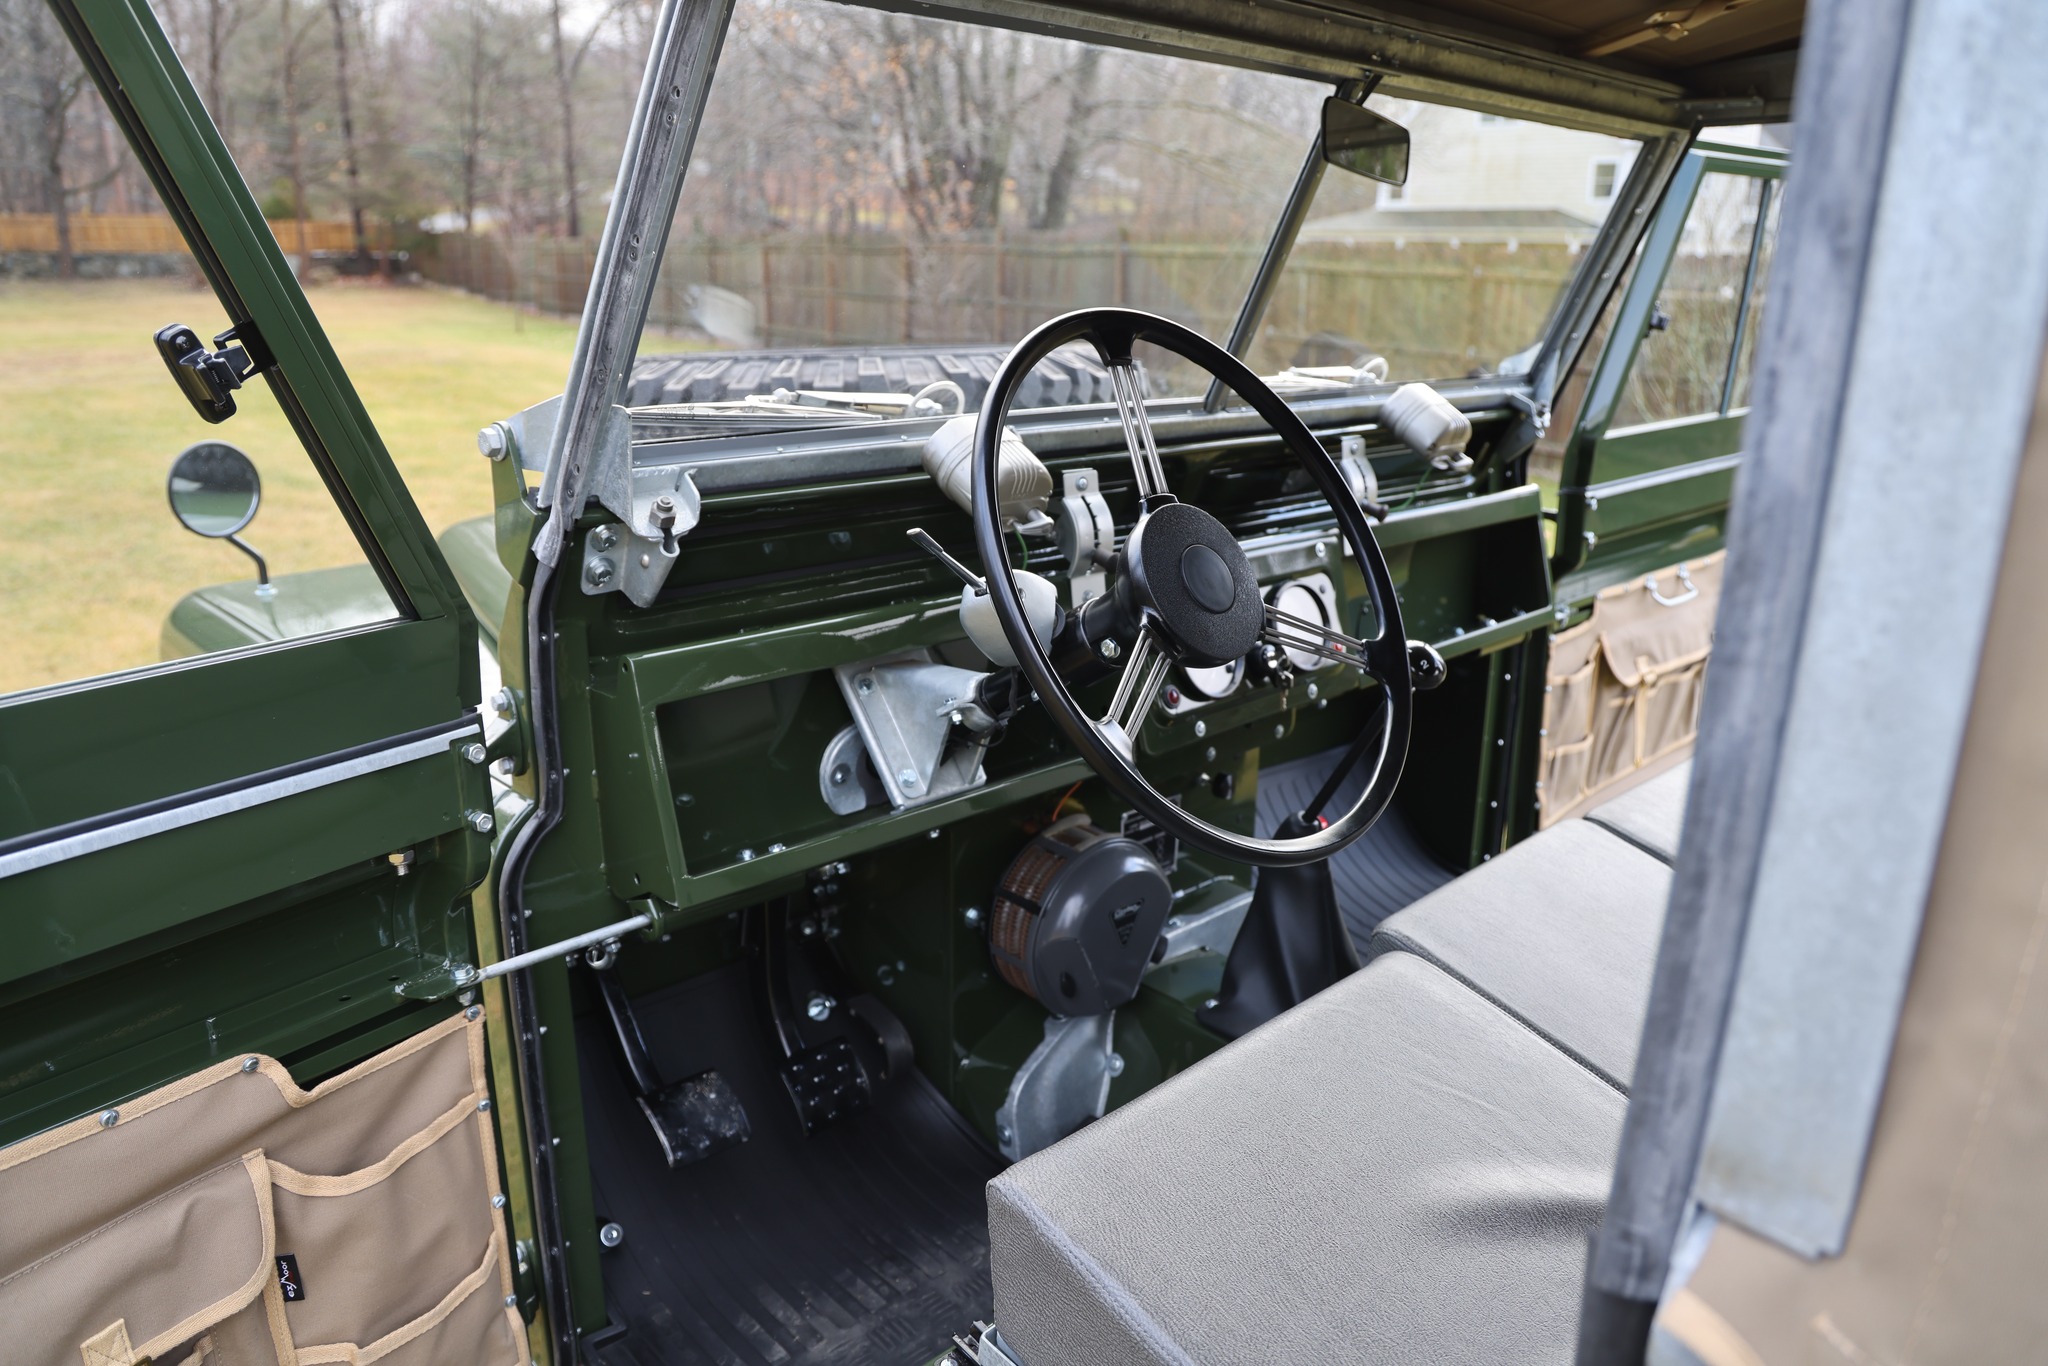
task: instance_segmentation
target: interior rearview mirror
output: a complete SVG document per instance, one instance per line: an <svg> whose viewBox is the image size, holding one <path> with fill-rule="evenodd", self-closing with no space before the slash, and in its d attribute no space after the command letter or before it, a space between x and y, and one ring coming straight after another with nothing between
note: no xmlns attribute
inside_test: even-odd
<svg viewBox="0 0 2048 1366"><path fill-rule="evenodd" d="M203 537L226 540L256 560L260 585L268 586L267 566L263 557L238 535L253 519L261 502L261 485L256 465L242 450L225 442L204 441L187 448L172 462L167 483L168 502L176 518L189 530Z"/></svg>
<svg viewBox="0 0 2048 1366"><path fill-rule="evenodd" d="M1322 110L1322 151L1325 162L1375 181L1396 185L1404 185L1408 175L1411 139L1407 129L1376 112L1333 96L1325 99Z"/></svg>

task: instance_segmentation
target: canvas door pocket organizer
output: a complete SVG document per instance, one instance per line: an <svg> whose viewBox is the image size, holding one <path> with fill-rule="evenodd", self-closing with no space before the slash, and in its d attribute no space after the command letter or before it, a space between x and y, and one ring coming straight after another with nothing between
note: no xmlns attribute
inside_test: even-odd
<svg viewBox="0 0 2048 1366"><path fill-rule="evenodd" d="M272 1162L271 1179L278 1257L287 1266L280 1276L284 1316L301 1362L381 1360L376 1348L422 1323L487 1260L504 1273L491 1298L501 1308L512 1286L497 1235L485 1114L467 1098L376 1166L340 1176L309 1175ZM498 1359L480 1352L462 1359L486 1362ZM448 1199L448 1192L467 1192L466 1198Z"/></svg>
<svg viewBox="0 0 2048 1366"><path fill-rule="evenodd" d="M145 1358L181 1359L180 1346L200 1338L250 1308L261 1311L263 1294L273 1275L273 1235L267 1163L259 1150L200 1174L0 1277L0 1324L6 1325L9 1359L91 1366L125 1366Z"/></svg>
<svg viewBox="0 0 2048 1366"><path fill-rule="evenodd" d="M1695 737L1718 604L1725 551L1602 590L1587 620L1552 637L1543 708L1541 824L1546 826L1576 814L1640 774L1651 771L1685 752Z"/></svg>
<svg viewBox="0 0 2048 1366"><path fill-rule="evenodd" d="M7 1361L25 1366L276 1366L460 1361L485 1366L524 1363L524 1324L508 1302L512 1288L484 1073L481 1023L455 1016L306 1092L271 1058L241 1057L0 1151L0 1322L7 1328Z"/></svg>

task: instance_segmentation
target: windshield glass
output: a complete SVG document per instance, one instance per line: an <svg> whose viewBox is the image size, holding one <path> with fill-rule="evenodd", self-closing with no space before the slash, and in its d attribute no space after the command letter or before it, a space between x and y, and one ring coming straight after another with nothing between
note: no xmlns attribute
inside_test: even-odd
<svg viewBox="0 0 2048 1366"><path fill-rule="evenodd" d="M722 56L669 242L629 400L635 405L716 402L802 393L912 394L936 384L929 406L973 405L1007 348L1041 321L1079 307L1120 304L1164 314L1215 337L1227 335L1314 133L1326 84L1022 33L807 0L740 0ZM1086 360L1062 356L1021 405L1110 401ZM691 430L804 424L805 412L773 412L696 413ZM1203 379L1156 355L1148 366L1152 395L1198 392ZM845 405L813 402L814 421L843 421Z"/></svg>
<svg viewBox="0 0 2048 1366"><path fill-rule="evenodd" d="M1040 322L1076 308L1117 304L1163 314L1220 341L1229 334L1315 134L1328 84L1159 55L814 0L740 0L716 74L628 393L641 439L850 424L972 410L1009 347ZM1485 371L1532 341L1625 174L1634 145L1550 128L1512 138L1437 135L1433 117L1474 122L1472 113L1376 100L1387 113L1418 115L1411 191L1417 205L1453 204L1486 224L1461 236L1439 217L1362 243L1347 218L1380 211L1373 183L1330 169L1250 359L1257 369L1348 366L1382 355L1402 378ZM1086 344L1057 352L1019 392L1018 408L1111 402L1106 377ZM1140 356L1151 398L1199 395L1208 377L1153 349ZM1377 369L1290 376L1299 385L1371 382ZM1529 188L1547 178L1571 180L1579 197L1560 209L1555 187ZM1608 158L1601 173L1588 166L1581 141ZM1509 173L1518 153L1541 164Z"/></svg>
<svg viewBox="0 0 2048 1366"><path fill-rule="evenodd" d="M1526 372L1558 297L1606 219L1640 148L1632 141L1438 105L1373 96L1367 106L1410 129L1410 174L1402 186L1379 184L1331 168L1323 178L1247 359L1263 375L1288 367L1355 367L1395 381Z"/></svg>

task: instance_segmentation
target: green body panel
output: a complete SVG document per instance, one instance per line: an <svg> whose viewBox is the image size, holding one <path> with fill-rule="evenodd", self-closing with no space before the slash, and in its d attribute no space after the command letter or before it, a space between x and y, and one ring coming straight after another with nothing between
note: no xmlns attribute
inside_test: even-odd
<svg viewBox="0 0 2048 1366"><path fill-rule="evenodd" d="M443 531L437 541L477 621L486 645L495 651L499 629L513 589L513 578L498 557L495 518L487 516L455 523Z"/></svg>
<svg viewBox="0 0 2048 1366"><path fill-rule="evenodd" d="M212 585L187 594L168 613L160 641L160 656L167 660L327 634L373 624L393 618L391 603L373 569L364 564L288 574L272 579L273 595L263 596L256 581Z"/></svg>

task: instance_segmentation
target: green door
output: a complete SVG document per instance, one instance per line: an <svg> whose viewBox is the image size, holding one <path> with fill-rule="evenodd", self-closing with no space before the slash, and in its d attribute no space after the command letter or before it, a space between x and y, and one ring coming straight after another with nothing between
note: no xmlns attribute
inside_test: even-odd
<svg viewBox="0 0 2048 1366"><path fill-rule="evenodd" d="M488 865L491 799L479 746L477 626L279 248L145 0L51 0L44 37L72 45L184 237L204 288L185 291L191 316L135 316L132 341L154 378L120 393L103 376L50 368L75 445L55 468L79 471L73 483L49 482L50 461L19 412L0 431L14 524L0 531L0 586L17 639L0 684L0 1145L245 1053L276 1056L306 1085L461 1011L456 974L476 959L469 895ZM262 481L283 507L246 536L306 542L324 517L353 563L293 580L231 582L186 597L153 657L96 656L91 647L121 629L123 593L142 597L180 554L216 554L219 578L243 576L248 562L223 545L191 539L138 553L156 531L130 504L164 520L165 469L180 446L266 435ZM199 420L155 356L151 335L166 324L224 318L263 367L236 396L243 412L212 428ZM141 406L162 420L162 464L104 474L103 453ZM202 607L222 631L190 626ZM34 477L49 483L35 501L23 491ZM35 560L54 539L65 552Z"/></svg>
<svg viewBox="0 0 2048 1366"><path fill-rule="evenodd" d="M1698 144L1686 156L1656 213L1587 384L1585 397L1563 452L1553 567L1560 623L1584 608L1601 589L1714 553L1724 545L1727 508L1741 455L1757 333L1786 162L1771 150Z"/></svg>

